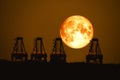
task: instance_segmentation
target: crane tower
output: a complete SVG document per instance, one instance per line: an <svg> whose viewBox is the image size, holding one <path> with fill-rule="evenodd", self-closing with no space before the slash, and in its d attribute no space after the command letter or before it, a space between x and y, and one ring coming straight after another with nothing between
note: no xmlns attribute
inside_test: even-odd
<svg viewBox="0 0 120 80"><path fill-rule="evenodd" d="M54 40L54 44L52 52L50 55L50 63L66 63L66 56L62 42L61 38L57 38Z"/></svg>
<svg viewBox="0 0 120 80"><path fill-rule="evenodd" d="M86 57L86 63L100 64L102 64L103 60L103 55L102 55L100 47L99 42L97 38L93 38L91 41L91 42L88 55Z"/></svg>
<svg viewBox="0 0 120 80"><path fill-rule="evenodd" d="M31 56L31 60L33 61L37 61L42 63L46 63L47 61L47 56L44 46L43 41L41 37L37 37L35 40L34 46Z"/></svg>
<svg viewBox="0 0 120 80"><path fill-rule="evenodd" d="M28 58L27 52L26 52L23 40L23 37L18 37L14 40L16 41L14 46L13 49L11 56L12 60L12 62L21 61L27 61L27 56Z"/></svg>

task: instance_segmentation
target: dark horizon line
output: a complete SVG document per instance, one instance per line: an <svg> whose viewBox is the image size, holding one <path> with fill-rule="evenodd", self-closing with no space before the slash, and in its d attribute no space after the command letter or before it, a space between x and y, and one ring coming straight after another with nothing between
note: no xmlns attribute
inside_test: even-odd
<svg viewBox="0 0 120 80"><path fill-rule="evenodd" d="M120 63L115 64L117 63L103 63L101 64L93 63L79 62L73 62L59 63L51 63L48 61L45 63L41 63L43 62L29 60L25 61L19 61L13 62L9 60L4 59L0 59L0 64L3 63L17 63L30 64L35 64L33 63L38 64L91 64L96 65L94 64L101 65L120 65Z"/></svg>

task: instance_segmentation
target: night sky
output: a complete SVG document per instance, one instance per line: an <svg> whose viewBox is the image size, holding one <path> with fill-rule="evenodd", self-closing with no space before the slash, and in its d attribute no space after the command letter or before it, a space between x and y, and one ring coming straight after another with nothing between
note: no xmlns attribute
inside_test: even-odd
<svg viewBox="0 0 120 80"><path fill-rule="evenodd" d="M53 45L53 41L56 37L60 37L59 30L62 23L66 18L72 15L80 15L84 16L90 20L93 25L94 31L94 37L98 37L100 45L103 55L103 63L112 63L117 64L115 63L120 63L120 35L120 8L120 1L118 0L0 0L0 59L12 60L11 59L11 52L12 52L15 41L14 40L16 37L21 36L24 38L24 42L26 50L30 58L31 51L32 53L34 40L37 37L42 37L46 51L48 55L48 61L50 60L49 56L52 51ZM85 58L88 53L89 49L89 45L81 49L74 49L67 47L64 43L64 48L67 55L67 62L81 62L86 61Z"/></svg>

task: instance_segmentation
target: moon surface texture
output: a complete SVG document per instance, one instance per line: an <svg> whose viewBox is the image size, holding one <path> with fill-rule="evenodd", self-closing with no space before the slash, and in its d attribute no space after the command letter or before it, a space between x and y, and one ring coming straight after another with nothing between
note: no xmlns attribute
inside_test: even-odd
<svg viewBox="0 0 120 80"><path fill-rule="evenodd" d="M60 37L61 37L63 42L69 47L71 48L78 49L82 48L88 45L90 41L93 37L93 27L90 21L86 18L82 16L78 15L73 15L75 16L71 16L66 19L65 18L65 22L64 20L62 24L60 27Z"/></svg>

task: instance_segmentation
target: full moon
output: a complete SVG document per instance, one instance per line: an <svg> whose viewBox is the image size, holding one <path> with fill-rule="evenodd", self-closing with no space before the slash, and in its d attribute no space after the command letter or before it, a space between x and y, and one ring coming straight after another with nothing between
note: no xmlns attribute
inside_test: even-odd
<svg viewBox="0 0 120 80"><path fill-rule="evenodd" d="M60 35L62 39L62 40L68 47L76 49L82 48L88 45L90 41L93 37L93 27L90 21L86 18L82 16L78 15L74 15L72 16L71 16L66 19L65 20L60 27Z"/></svg>

